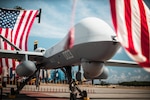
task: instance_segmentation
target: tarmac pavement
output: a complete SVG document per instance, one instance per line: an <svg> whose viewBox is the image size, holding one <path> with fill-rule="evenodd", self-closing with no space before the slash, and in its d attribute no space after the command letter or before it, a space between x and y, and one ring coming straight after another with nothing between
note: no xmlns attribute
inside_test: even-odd
<svg viewBox="0 0 150 100"><path fill-rule="evenodd" d="M88 94L88 96L90 99L91 100L150 100L150 87L146 88L148 87L110 87L86 86L80 86L82 90L87 90ZM15 99L9 99L6 93L3 93L3 99L1 100L69 100L69 96L68 86L66 85L55 85L51 86L46 86L41 87L37 90L34 90L33 86L32 89L30 86L30 91L25 90L25 87L20 93L20 95L17 95ZM79 99L79 94L78 97ZM45 88L47 87L47 89Z"/></svg>

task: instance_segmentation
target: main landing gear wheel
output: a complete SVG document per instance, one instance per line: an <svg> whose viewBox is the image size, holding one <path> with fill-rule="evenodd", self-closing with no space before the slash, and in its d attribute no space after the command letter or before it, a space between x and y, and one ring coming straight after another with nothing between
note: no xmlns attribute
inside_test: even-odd
<svg viewBox="0 0 150 100"><path fill-rule="evenodd" d="M85 91L83 91L82 94L82 99L85 100L89 100L91 99L87 96L87 92Z"/></svg>
<svg viewBox="0 0 150 100"><path fill-rule="evenodd" d="M77 92L79 92L79 94L81 97L81 99L79 100L90 100L88 96L87 98L87 92L85 91L81 91L78 87L78 85L74 79L72 79L71 66L67 66L66 68L65 66L66 72L67 75L66 75L68 79L69 88L70 92L70 100L77 100Z"/></svg>
<svg viewBox="0 0 150 100"><path fill-rule="evenodd" d="M74 93L70 93L70 100L76 100L77 96L76 92L74 95Z"/></svg>
<svg viewBox="0 0 150 100"><path fill-rule="evenodd" d="M8 96L8 98L13 99L17 98L16 97L16 94L14 88L11 88L10 93Z"/></svg>
<svg viewBox="0 0 150 100"><path fill-rule="evenodd" d="M87 91L83 90L82 92L78 87L76 87L78 91L80 96L81 96L81 100L90 100L90 99L87 94Z"/></svg>

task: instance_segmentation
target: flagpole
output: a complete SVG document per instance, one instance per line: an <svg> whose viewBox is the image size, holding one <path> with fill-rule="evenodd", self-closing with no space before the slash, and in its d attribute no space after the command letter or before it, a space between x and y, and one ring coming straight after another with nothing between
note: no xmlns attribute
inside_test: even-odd
<svg viewBox="0 0 150 100"><path fill-rule="evenodd" d="M0 38L1 38L5 41L11 46L17 50L21 51L19 50L22 50L16 46L4 37L0 34Z"/></svg>
<svg viewBox="0 0 150 100"><path fill-rule="evenodd" d="M39 14L35 17L38 17L38 23L42 22L41 21L41 15L42 9L40 7L39 12Z"/></svg>

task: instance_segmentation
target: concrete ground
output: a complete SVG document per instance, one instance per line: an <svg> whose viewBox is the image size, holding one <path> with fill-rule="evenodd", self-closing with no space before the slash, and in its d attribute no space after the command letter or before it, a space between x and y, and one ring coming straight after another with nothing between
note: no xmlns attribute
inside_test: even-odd
<svg viewBox="0 0 150 100"><path fill-rule="evenodd" d="M86 90L88 93L88 97L90 97L90 100L150 100L150 87L126 87L114 86L110 87L94 86L81 86L79 87L83 90ZM42 87L41 85L39 89L34 88L36 87L34 86L26 86L20 93L20 95L17 95L15 99L9 99L7 95L8 91L6 90L4 90L3 96L2 100L69 100L69 95L68 86L66 85L43 85ZM79 99L79 94L78 97Z"/></svg>

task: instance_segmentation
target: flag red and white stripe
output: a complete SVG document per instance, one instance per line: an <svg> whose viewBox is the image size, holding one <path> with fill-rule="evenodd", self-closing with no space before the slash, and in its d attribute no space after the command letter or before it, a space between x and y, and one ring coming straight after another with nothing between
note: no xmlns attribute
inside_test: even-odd
<svg viewBox="0 0 150 100"><path fill-rule="evenodd" d="M70 28L68 33L66 42L64 48L65 49L69 49L73 47L74 43L74 40L75 36L74 38L75 34L74 36L75 30L73 25L74 25L75 12L76 8L77 0L73 0L72 11L71 17Z"/></svg>
<svg viewBox="0 0 150 100"><path fill-rule="evenodd" d="M112 19L115 31L116 31L118 38L122 45L125 49L131 58L135 61L145 69L150 72L150 11L148 7L145 4L143 0L110 0L110 4Z"/></svg>
<svg viewBox="0 0 150 100"><path fill-rule="evenodd" d="M0 34L10 41L12 43L22 50L27 50L27 44L29 33L35 18L38 13L38 10L15 10L20 12L19 13L15 21L14 27L12 28L8 26L5 29L2 25L0 28ZM1 58L0 61L0 71L2 74L2 67L13 68L11 69L15 70L16 65L20 63L18 62L17 62L13 59ZM13 48L6 42L1 39L0 40L0 49L13 50L15 49ZM4 15L0 15L2 16L5 17L8 15L4 16L6 15L2 12L3 10L8 13L9 11L13 11L8 9L7 9L3 9L1 10L2 14ZM14 18L13 13L13 12L11 13ZM3 24L2 22L1 24ZM8 22L7 24L9 24Z"/></svg>

